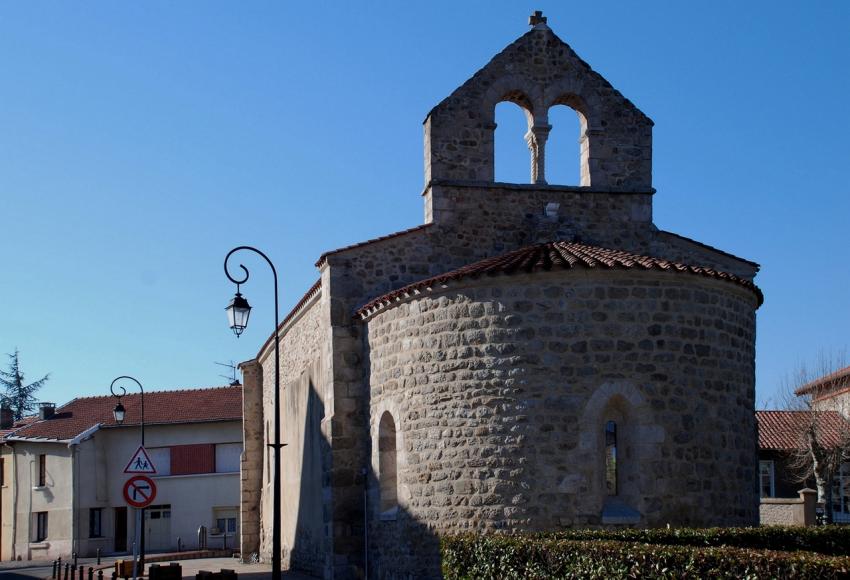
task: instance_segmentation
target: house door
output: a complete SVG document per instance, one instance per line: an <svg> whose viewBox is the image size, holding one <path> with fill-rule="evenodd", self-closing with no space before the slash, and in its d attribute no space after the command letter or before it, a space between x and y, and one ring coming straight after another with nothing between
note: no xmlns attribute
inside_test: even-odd
<svg viewBox="0 0 850 580"><path fill-rule="evenodd" d="M127 507L118 507L114 509L114 552L123 552L127 551Z"/></svg>
<svg viewBox="0 0 850 580"><path fill-rule="evenodd" d="M161 505L153 505L145 509L146 551L165 550L172 548L171 535L171 508L170 504L165 504Z"/></svg>

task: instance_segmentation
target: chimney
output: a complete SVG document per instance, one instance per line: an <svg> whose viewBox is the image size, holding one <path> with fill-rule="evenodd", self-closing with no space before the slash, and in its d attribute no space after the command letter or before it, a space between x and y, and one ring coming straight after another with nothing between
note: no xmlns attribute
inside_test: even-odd
<svg viewBox="0 0 850 580"><path fill-rule="evenodd" d="M43 420L52 418L55 413L55 404L50 402L39 402L39 419Z"/></svg>
<svg viewBox="0 0 850 580"><path fill-rule="evenodd" d="M14 421L14 415L12 409L6 406L2 406L0 409L0 429L9 429L13 427Z"/></svg>

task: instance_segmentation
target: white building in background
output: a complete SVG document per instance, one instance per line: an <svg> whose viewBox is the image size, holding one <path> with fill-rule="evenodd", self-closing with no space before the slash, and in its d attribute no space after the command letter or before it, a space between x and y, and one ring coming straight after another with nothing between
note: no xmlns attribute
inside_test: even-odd
<svg viewBox="0 0 850 580"><path fill-rule="evenodd" d="M78 398L59 408L43 403L38 419L5 435L3 454L9 485L3 490L13 506L3 514L3 525L11 531L11 551L4 549L4 558L28 560L65 556L75 552L82 556L94 555L99 547L103 554L129 552L135 540L135 509L126 505L122 490L129 476L123 470L140 445L141 396L137 392L121 398L127 413L122 425L117 424L112 414L117 401L113 396ZM146 548L147 552L177 550L179 537L188 548L196 548L199 525L209 528L208 546L237 545L239 529L240 457L242 449L242 387L238 386L145 393L145 446L158 473L152 476L158 491L150 507L145 510Z"/></svg>

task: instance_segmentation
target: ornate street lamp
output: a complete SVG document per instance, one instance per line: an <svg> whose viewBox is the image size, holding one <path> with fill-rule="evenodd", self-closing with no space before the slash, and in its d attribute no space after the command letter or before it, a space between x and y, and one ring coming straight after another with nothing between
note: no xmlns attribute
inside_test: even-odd
<svg viewBox="0 0 850 580"><path fill-rule="evenodd" d="M125 416L126 411L123 405L120 400L113 410L113 414L116 421L119 425L123 423Z"/></svg>
<svg viewBox="0 0 850 580"><path fill-rule="evenodd" d="M272 546L272 580L281 580L281 482L280 478L281 466L280 450L285 444L280 444L280 369L278 325L279 327L278 282L276 270L270 259L258 249L248 246L240 246L231 250L226 256L224 262L224 270L228 279L236 285L236 294L226 309L230 327L238 338L246 328L251 308L247 301L239 292L240 288L249 278L249 273L245 265L239 264L244 274L241 278L234 278L229 272L228 261L233 254L242 250L252 251L262 257L268 264L271 269L274 281L274 363L275 367L274 384L274 443L267 444L274 449L273 507Z"/></svg>
<svg viewBox="0 0 850 580"><path fill-rule="evenodd" d="M239 291L239 284L237 284L237 293L226 308L230 328L233 330L238 338L247 326L251 308L247 300L243 297Z"/></svg>
<svg viewBox="0 0 850 580"><path fill-rule="evenodd" d="M144 398L144 390L140 382L134 378L129 376L119 376L113 380L110 386L110 393L119 400L113 410L113 414L116 421L119 425L123 423L126 415L126 411L120 399L125 396L127 392L123 385L117 385L121 393L116 392L116 383L122 380L129 380L137 385L141 393L141 446L144 447L145 441ZM136 576L141 574L144 569L145 551L145 544L144 507L138 511L138 517L141 521L139 543L139 557L137 566L134 567L134 580Z"/></svg>

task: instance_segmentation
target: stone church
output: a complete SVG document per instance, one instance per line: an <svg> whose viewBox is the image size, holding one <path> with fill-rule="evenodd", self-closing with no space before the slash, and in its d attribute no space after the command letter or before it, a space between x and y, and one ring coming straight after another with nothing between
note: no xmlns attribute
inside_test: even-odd
<svg viewBox="0 0 850 580"><path fill-rule="evenodd" d="M583 60L535 13L529 29L429 112L424 122L424 225L322 254L316 263L319 279L277 329L281 340L282 472L283 564L330 578L439 576L437 544L440 534L610 526L721 526L758 524L754 411L755 313L763 298L753 281L759 265L680 235L658 229L652 222L652 121ZM274 351L271 337L253 360L243 363L245 446L242 462L242 552L271 558L272 466ZM494 109L503 100L518 104L526 113L531 164L530 184L494 182ZM549 109L565 104L579 115L581 182L577 187L547 184L545 168Z"/></svg>

